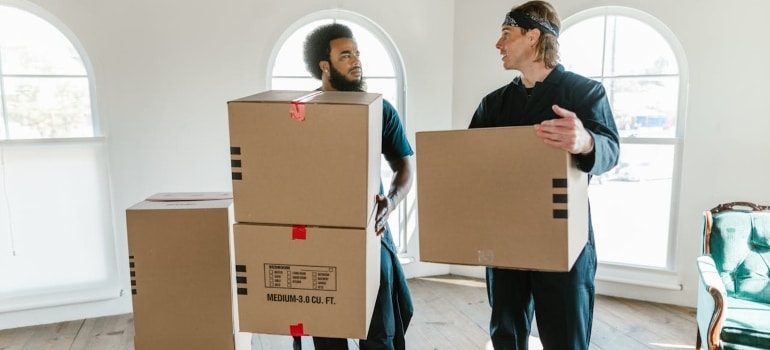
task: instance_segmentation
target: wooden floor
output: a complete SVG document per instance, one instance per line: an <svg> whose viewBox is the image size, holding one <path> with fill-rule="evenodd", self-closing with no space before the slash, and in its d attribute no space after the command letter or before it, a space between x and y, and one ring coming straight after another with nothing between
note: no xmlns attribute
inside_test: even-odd
<svg viewBox="0 0 770 350"><path fill-rule="evenodd" d="M456 350L491 349L487 332L490 310L487 302L484 281L450 275L434 277L410 279L409 283L415 304L415 314L407 334L407 348L421 350ZM591 349L615 350L652 349L694 349L695 309L602 296L598 296L595 306ZM0 330L0 350L133 350L133 319L130 314L6 330ZM254 335L251 340L251 349L292 349L292 339L286 336ZM530 340L530 349L542 349L535 330ZM311 340L307 336L303 340L303 350L313 349ZM350 349L358 349L356 342L350 340Z"/></svg>

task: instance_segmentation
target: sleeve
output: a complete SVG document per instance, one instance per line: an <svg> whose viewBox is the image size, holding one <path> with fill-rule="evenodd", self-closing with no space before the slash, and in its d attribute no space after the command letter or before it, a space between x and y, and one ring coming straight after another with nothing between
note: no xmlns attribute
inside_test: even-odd
<svg viewBox="0 0 770 350"><path fill-rule="evenodd" d="M588 88L584 99L579 108L575 111L587 131L592 134L594 141L594 151L589 154L576 156L579 169L593 175L598 175L610 170L617 164L619 157L619 137L612 112L604 87L598 82L590 81L593 83Z"/></svg>
<svg viewBox="0 0 770 350"><path fill-rule="evenodd" d="M487 98L485 97L479 104L475 112L474 113L468 128L470 129L477 128L481 128L486 126L488 124L485 122L486 116L486 102Z"/></svg>
<svg viewBox="0 0 770 350"><path fill-rule="evenodd" d="M394 160L400 158L413 155L414 153L409 142L397 111L388 101L383 99L382 138L382 153L388 161Z"/></svg>

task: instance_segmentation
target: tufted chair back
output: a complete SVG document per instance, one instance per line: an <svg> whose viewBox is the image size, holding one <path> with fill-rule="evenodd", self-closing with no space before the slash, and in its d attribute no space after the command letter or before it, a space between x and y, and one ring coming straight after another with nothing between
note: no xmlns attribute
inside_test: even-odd
<svg viewBox="0 0 770 350"><path fill-rule="evenodd" d="M718 272L724 284L727 296L735 298L770 304L770 207L741 202L736 202L721 205L706 213L706 234L704 238L704 253L711 254ZM745 211L740 207L746 207Z"/></svg>

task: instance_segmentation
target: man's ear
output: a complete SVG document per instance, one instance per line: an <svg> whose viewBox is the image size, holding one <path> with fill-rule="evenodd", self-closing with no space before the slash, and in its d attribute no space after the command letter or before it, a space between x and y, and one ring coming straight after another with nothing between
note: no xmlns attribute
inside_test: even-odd
<svg viewBox="0 0 770 350"><path fill-rule="evenodd" d="M319 64L319 66L322 72L328 72L329 68L329 62L327 61L320 61Z"/></svg>
<svg viewBox="0 0 770 350"><path fill-rule="evenodd" d="M542 34L540 30L541 29L532 29L527 31L527 36L530 40L531 43L533 47L538 43L539 38Z"/></svg>

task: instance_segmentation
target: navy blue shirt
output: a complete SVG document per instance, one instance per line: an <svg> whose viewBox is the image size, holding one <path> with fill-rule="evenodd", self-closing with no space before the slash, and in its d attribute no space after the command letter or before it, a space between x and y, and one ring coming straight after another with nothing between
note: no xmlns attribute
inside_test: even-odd
<svg viewBox="0 0 770 350"><path fill-rule="evenodd" d="M563 108L575 112L585 128L594 137L594 151L587 155L576 155L578 166L582 171L597 175L608 171L616 165L619 155L619 138L612 112L604 87L598 82L565 70L559 63L542 82L537 82L529 96L519 76L509 84L492 92L482 99L470 123L469 128L477 128L533 125L551 119L560 118L552 111L552 105L556 104Z"/></svg>

